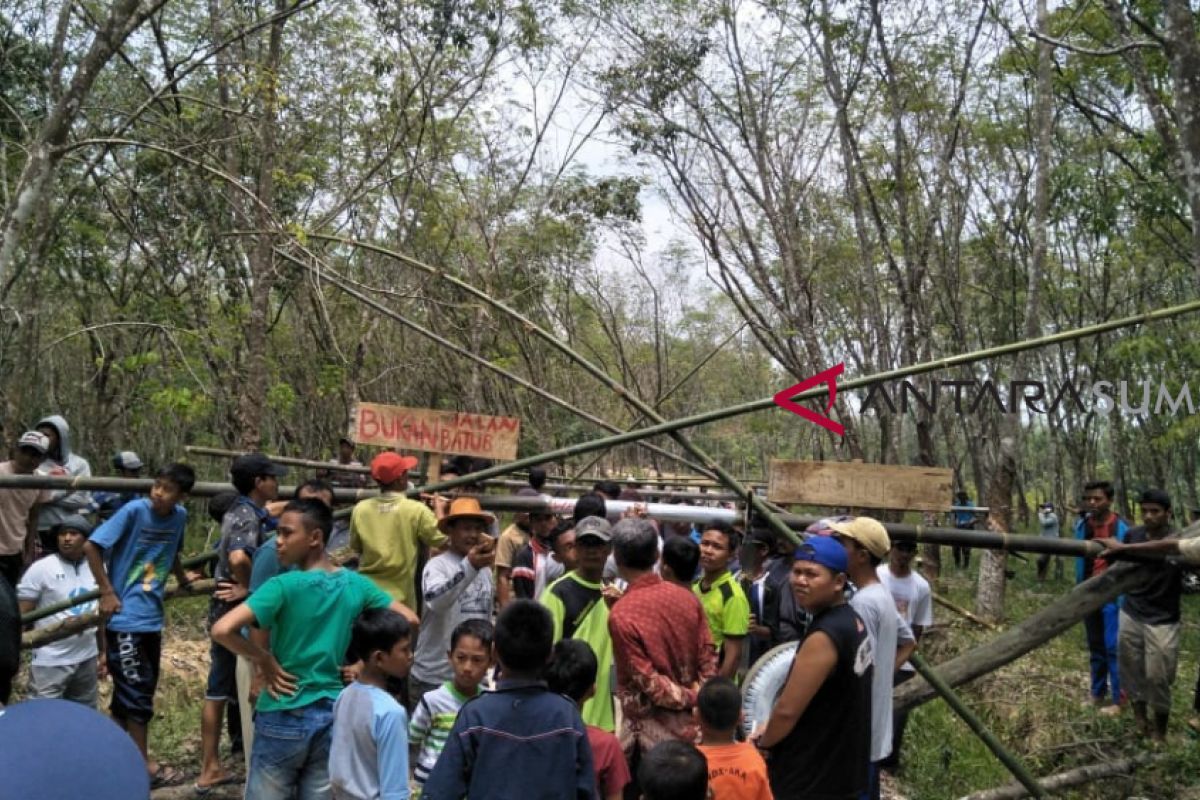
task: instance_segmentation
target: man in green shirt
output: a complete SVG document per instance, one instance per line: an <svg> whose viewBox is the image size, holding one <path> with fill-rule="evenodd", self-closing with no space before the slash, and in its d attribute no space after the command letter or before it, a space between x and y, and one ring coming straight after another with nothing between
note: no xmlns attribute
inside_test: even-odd
<svg viewBox="0 0 1200 800"><path fill-rule="evenodd" d="M615 732L615 723L611 674L613 662L612 642L608 627L609 609L606 588L602 583L604 567L612 550L610 524L603 517L586 517L575 525L576 568L550 584L542 593L539 601L549 610L554 623L554 641L571 638L586 642L594 652L598 665L595 695L584 703L581 712L585 723L610 732Z"/></svg>
<svg viewBox="0 0 1200 800"><path fill-rule="evenodd" d="M415 607L414 579L420 546L441 547L447 539L436 526L441 514L436 514L423 504L406 496L408 470L417 465L417 459L388 451L380 454L371 462L371 473L381 490L380 496L361 501L352 510L349 547L360 556L359 574L368 577L395 600L409 607Z"/></svg>
<svg viewBox="0 0 1200 800"><path fill-rule="evenodd" d="M733 680L740 666L743 644L749 629L750 606L745 593L728 568L729 563L737 550L740 538L737 531L724 522L715 522L705 525L700 542L700 564L703 574L693 585L693 590L703 606L709 626L711 637L718 654L718 676Z"/></svg>
<svg viewBox="0 0 1200 800"><path fill-rule="evenodd" d="M281 565L299 567L268 580L244 603L235 607L212 625L213 641L252 661L262 677L264 690L258 697L254 739L246 797L255 800L284 800L297 794L301 797L328 796L330 789L328 766L334 702L342 688L341 667L349 643L352 623L365 608L389 607L407 618L414 627L418 622L416 615L359 574L332 565L324 548L333 523L331 509L318 499L289 501L279 520L275 545ZM271 651L241 636L240 630L249 625L271 630Z"/></svg>

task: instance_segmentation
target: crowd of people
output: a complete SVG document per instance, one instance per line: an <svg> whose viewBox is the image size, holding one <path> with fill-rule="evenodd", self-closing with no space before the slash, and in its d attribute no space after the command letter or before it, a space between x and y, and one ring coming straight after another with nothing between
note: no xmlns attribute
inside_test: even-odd
<svg viewBox="0 0 1200 800"><path fill-rule="evenodd" d="M278 497L283 468L260 453L239 456L229 470L236 495L209 503L219 526L208 620L211 642L208 680L199 719L202 748L196 793L244 780L248 800L425 797L665 798L879 797L880 771L897 769L906 718L892 711L893 688L915 675L907 661L932 623L931 587L914 569L915 544L891 540L883 523L866 516L828 518L813 525L799 547L766 529L745 531L720 521L688 526L656 523L637 510L612 519L605 505L613 486L580 497L568 519L545 513L518 514L504 530L473 494L409 498L408 475L418 460L388 450L369 462L379 495L353 505L347 523L335 518L335 489L324 477L308 480L287 499ZM160 665L167 577L184 587L205 576L183 568L180 558L194 473L185 463L158 469L149 497L38 491L0 490L0 567L24 614L98 588L101 626L34 649L28 694L96 705L98 681L112 679L111 716L137 744L153 785L179 784L183 772L154 760L149 744ZM1178 649L1180 565L1171 561L1150 583L1086 621L1094 675L1090 696L1128 704L1149 736L1164 736ZM1080 561L1080 580L1101 573L1111 561L1147 550L1164 550L1200 564L1200 547L1174 534L1169 496L1154 489L1141 495L1142 527L1131 528L1111 512L1112 486L1098 482L1085 488L1089 511L1077 524L1077 536L1105 542L1104 556ZM66 421L53 416L22 436L0 474L29 474L41 469L87 472L87 463L70 451ZM797 643L769 717L745 725L740 684L752 662L785 641ZM246 761L245 776L220 758L224 730ZM40 627L93 609L82 603L38 622ZM114 456L114 469L142 470L135 453ZM339 463L356 466L352 443L342 442ZM535 469L528 492L536 495L545 474Z"/></svg>

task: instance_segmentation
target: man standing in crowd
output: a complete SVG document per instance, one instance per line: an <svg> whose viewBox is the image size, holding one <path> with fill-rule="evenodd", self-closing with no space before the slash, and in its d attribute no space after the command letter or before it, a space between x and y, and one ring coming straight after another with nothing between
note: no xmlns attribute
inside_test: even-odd
<svg viewBox="0 0 1200 800"><path fill-rule="evenodd" d="M975 513L972 509L975 505L966 492L960 490L955 496L955 504L958 508L953 512L954 528L965 530L972 530L975 526ZM956 568L969 568L971 551L969 547L953 544L952 549Z"/></svg>
<svg viewBox="0 0 1200 800"><path fill-rule="evenodd" d="M914 639L918 644L924 631L933 624L931 587L924 577L912 569L912 562L917 549L916 542L901 540L892 543L887 563L879 566L877 574L881 582L891 595L901 617L911 630ZM892 751L881 763L881 767L894 773L899 770L903 734L907 721L908 710L894 712ZM894 674L894 685L898 686L913 678L916 674L912 665L906 662Z"/></svg>
<svg viewBox="0 0 1200 800"><path fill-rule="evenodd" d="M758 746L769 751L768 773L773 794L780 798L856 798L867 788L871 733L872 645L864 623L843 597L847 582L848 556L846 548L828 536L812 536L796 550L791 583L798 601L813 618L798 647L786 681L765 726L755 734Z"/></svg>
<svg viewBox="0 0 1200 800"><path fill-rule="evenodd" d="M49 444L45 459L38 472L55 477L90 477L92 473L88 461L71 450L70 429L66 420L61 415L51 415L40 420L34 428L48 438ZM52 552L55 546L54 536L49 533L54 525L71 515L88 513L92 502L90 494L84 491L52 490L50 494L50 501L39 507L38 530L43 552Z"/></svg>
<svg viewBox="0 0 1200 800"><path fill-rule="evenodd" d="M882 524L869 517L862 516L831 523L832 534L847 550L848 576L857 588L849 603L866 626L872 645L874 669L871 690L871 747L867 798L876 800L880 797L879 763L892 752L892 690L895 665L906 661L915 646L912 634L897 612L894 600L878 578L877 570L890 549L890 539Z"/></svg>
<svg viewBox="0 0 1200 800"><path fill-rule="evenodd" d="M514 562L518 554L529 544L535 521L540 537L544 537L553 524L553 515L548 512L517 512L513 518L513 523L504 530L498 539L495 558L496 578L496 590L498 605L501 609L516 596L513 592L512 573ZM531 487L522 487L517 493L518 497L538 498L539 492Z"/></svg>
<svg viewBox="0 0 1200 800"><path fill-rule="evenodd" d="M1169 718L1171 695L1178 659L1180 635L1180 611L1184 568L1175 561L1147 564L1142 569L1154 573L1154 578L1139 588L1126 592L1119 616L1119 664L1123 684L1130 699L1139 733L1157 742L1165 741ZM1137 552L1136 545L1179 540L1171 525L1171 498L1164 490L1148 489L1141 495L1140 502L1143 526L1128 529L1125 546L1110 546L1109 557L1121 552ZM1152 722L1148 712L1154 713Z"/></svg>
<svg viewBox="0 0 1200 800"><path fill-rule="evenodd" d="M231 480L239 496L223 517L217 550L218 558L214 572L217 588L209 602L208 628L249 595L254 555L274 526L274 522L265 507L278 497L279 480L287 471L261 453L250 453L235 458L230 467ZM237 659L233 653L215 641L210 641L210 666L201 723L202 767L196 785L202 790L229 780L218 758L222 719L227 704L237 704Z"/></svg>
<svg viewBox="0 0 1200 800"><path fill-rule="evenodd" d="M620 737L631 772L636 774L643 755L661 741L672 739L694 742L698 731L691 709L695 706L698 691L704 682L716 674L716 661L705 614L697 598L685 589L666 582L653 571L658 556L659 538L654 526L644 518L626 518L618 522L612 533L615 561L620 576L627 584L627 590L610 610L609 621L617 674L617 690L624 717ZM631 783L625 794L631 800L638 797L638 788Z"/></svg>
<svg viewBox="0 0 1200 800"><path fill-rule="evenodd" d="M389 451L377 455L371 464L371 473L381 490L380 496L364 500L355 505L351 518L350 548L360 556L359 572L373 581L395 600L409 608L416 608L414 579L420 547L442 547L447 537L437 528L439 515L422 503L406 497L408 471L417 465L417 458Z"/></svg>
<svg viewBox="0 0 1200 800"><path fill-rule="evenodd" d="M93 504L100 519L106 519L111 516L124 505L137 497L138 493L130 491L126 492L101 491L92 493ZM135 451L121 451L114 455L111 463L117 477L127 479L137 479L141 477L144 464Z"/></svg>
<svg viewBox="0 0 1200 800"><path fill-rule="evenodd" d="M729 570L729 564L737 551L740 537L732 527L723 522L713 522L704 526L699 544L702 575L692 586L704 609L712 640L717 652L719 676L732 680L741 666L744 643L749 630L750 607L744 592Z"/></svg>
<svg viewBox="0 0 1200 800"><path fill-rule="evenodd" d="M37 530L39 505L51 501L50 491L30 488L0 491L0 579L6 580L11 588L15 590L24 567L32 561L38 541ZM32 475L46 456L49 446L49 438L37 431L28 431L22 435L13 451L11 460L0 462L0 475Z"/></svg>
<svg viewBox="0 0 1200 800"><path fill-rule="evenodd" d="M1118 670L1118 642L1119 600L1115 599L1083 618L1090 658L1091 685L1089 703L1103 709L1111 686L1111 710L1104 709L1104 713L1117 714L1123 701ZM1084 499L1089 512L1075 524L1075 539L1100 541L1110 539L1122 543L1126 540L1128 524L1110 509L1114 493L1112 484L1107 481L1091 481L1084 486ZM1107 558L1101 557L1078 559L1076 576L1078 584L1104 572L1108 565Z"/></svg>
<svg viewBox="0 0 1200 800"><path fill-rule="evenodd" d="M753 665L771 646L777 634L779 606L778 587L769 580L768 559L774 546L774 538L754 530L749 537L748 547L743 548L745 562L739 576L739 583L748 601L750 609L750 621L747 642L747 657L745 661L747 666Z"/></svg>
<svg viewBox="0 0 1200 800"><path fill-rule="evenodd" d="M315 476L326 480L330 485L335 487L359 489L367 487L367 476L365 472L335 470L337 469L323 469L316 471ZM345 436L338 440L338 453L336 458L331 460L335 465L354 467L363 467L362 463L355 456L355 443Z"/></svg>
<svg viewBox="0 0 1200 800"><path fill-rule="evenodd" d="M1058 539L1060 535L1060 527L1059 520L1052 503L1047 502L1040 507L1038 513L1040 536L1051 539ZM1062 560L1060 556L1053 556L1047 553L1040 556L1037 561L1037 578L1039 583L1044 583L1051 558L1055 564L1055 579L1061 579L1063 575Z"/></svg>

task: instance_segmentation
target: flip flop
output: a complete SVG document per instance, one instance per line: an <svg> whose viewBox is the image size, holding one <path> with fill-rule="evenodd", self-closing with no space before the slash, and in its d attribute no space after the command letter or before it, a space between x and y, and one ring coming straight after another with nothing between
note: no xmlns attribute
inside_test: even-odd
<svg viewBox="0 0 1200 800"><path fill-rule="evenodd" d="M186 781L186 775L175 768L160 764L157 770L151 777L151 788L153 789L180 785Z"/></svg>
<svg viewBox="0 0 1200 800"><path fill-rule="evenodd" d="M242 782L243 778L237 775L228 775L223 778L213 783L206 786L202 786L197 782L193 784L193 791L196 796L203 797L211 793L214 788L222 786L238 784Z"/></svg>

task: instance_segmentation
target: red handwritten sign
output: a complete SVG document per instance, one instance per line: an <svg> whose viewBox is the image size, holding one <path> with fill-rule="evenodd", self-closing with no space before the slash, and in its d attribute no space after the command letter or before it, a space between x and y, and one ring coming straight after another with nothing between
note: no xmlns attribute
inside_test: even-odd
<svg viewBox="0 0 1200 800"><path fill-rule="evenodd" d="M371 403L359 403L352 411L349 437L359 444L396 447L402 450L460 454L499 460L512 460L516 458L520 427L520 419L452 411L417 409Z"/></svg>

